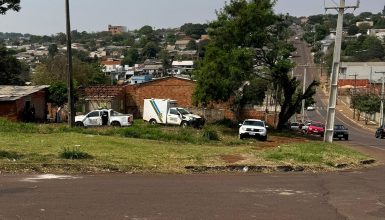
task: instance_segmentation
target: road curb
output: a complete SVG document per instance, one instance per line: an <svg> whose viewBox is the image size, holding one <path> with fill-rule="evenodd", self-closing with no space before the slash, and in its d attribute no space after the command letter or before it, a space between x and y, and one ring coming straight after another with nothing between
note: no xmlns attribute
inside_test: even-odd
<svg viewBox="0 0 385 220"><path fill-rule="evenodd" d="M254 173L263 173L280 172L284 173L293 172L301 172L319 170L323 171L321 170L328 171L321 167L317 167L311 168L313 167L295 166L289 165L273 166L253 165L247 166L249 165L229 165L225 166L186 166L185 169L194 173L222 172L231 172ZM350 164L336 164L330 167L339 170L343 170L351 168ZM368 165L372 165L376 163L376 160L372 159L368 160L360 161L359 163L364 168Z"/></svg>

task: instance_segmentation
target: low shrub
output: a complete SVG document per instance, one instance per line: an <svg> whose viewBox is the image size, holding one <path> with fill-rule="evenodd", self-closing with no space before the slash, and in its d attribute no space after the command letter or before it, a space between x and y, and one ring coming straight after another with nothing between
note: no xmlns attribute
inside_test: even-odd
<svg viewBox="0 0 385 220"><path fill-rule="evenodd" d="M59 154L60 158L65 159L69 159L73 160L78 159L89 159L94 158L91 155L85 152L80 150L78 147L72 148L67 147L63 149L63 151Z"/></svg>
<svg viewBox="0 0 385 220"><path fill-rule="evenodd" d="M212 141L212 140L216 141L220 140L219 136L216 130L215 130L211 128L205 128L203 131L203 135L202 135L204 139L208 141Z"/></svg>
<svg viewBox="0 0 385 220"><path fill-rule="evenodd" d="M10 159L10 160L15 159L19 159L24 155L19 154L15 152L2 151L1 149L0 154L0 159Z"/></svg>

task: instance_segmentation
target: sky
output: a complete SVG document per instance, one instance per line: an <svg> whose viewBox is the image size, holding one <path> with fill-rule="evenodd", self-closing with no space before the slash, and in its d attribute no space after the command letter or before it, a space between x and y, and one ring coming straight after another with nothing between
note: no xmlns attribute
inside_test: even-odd
<svg viewBox="0 0 385 220"><path fill-rule="evenodd" d="M216 19L216 10L220 10L225 4L226 0L70 0L71 20L71 29L81 31L94 32L107 30L108 24L125 26L130 30L138 29L145 25L149 25L155 28L168 28L179 27L186 23L205 23ZM15 12L11 11L4 15L0 15L0 32L8 32L27 33L39 35L49 35L61 32L65 32L65 11L64 6L65 0L21 0L21 12ZM294 16L305 16L325 13L324 6L325 1L327 6L335 6L340 0L278 0L275 10L278 13L288 13ZM380 12L384 8L385 0L361 0L361 4L360 8L356 10L355 14L367 11L374 13ZM346 5L354 5L357 0L346 0Z"/></svg>

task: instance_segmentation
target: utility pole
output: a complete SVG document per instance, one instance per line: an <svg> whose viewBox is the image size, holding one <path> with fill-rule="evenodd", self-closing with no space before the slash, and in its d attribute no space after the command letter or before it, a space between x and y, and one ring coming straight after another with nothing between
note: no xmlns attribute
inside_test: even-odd
<svg viewBox="0 0 385 220"><path fill-rule="evenodd" d="M382 79L382 86L381 99L380 116L380 126L383 126L385 121L384 118L384 95L385 97L384 90L385 90L384 87L385 76L385 72L378 72L376 71L375 73L383 74Z"/></svg>
<svg viewBox="0 0 385 220"><path fill-rule="evenodd" d="M69 0L65 0L66 23L67 51L67 80L68 100L68 123L69 127L74 127L75 111L74 105L73 100L74 102L73 95L73 84L72 63L72 50L71 46L72 46L71 38L70 17L70 13Z"/></svg>
<svg viewBox="0 0 385 220"><path fill-rule="evenodd" d="M336 32L335 46L334 49L333 60L331 78L330 84L329 101L327 115L326 127L325 131L324 140L326 142L332 143L333 141L334 126L337 96L339 72L340 66L340 62L341 48L342 40L343 18L345 10L351 8L355 9L359 7L359 0L357 0L357 6L345 6L345 0L340 0L340 5L336 7L325 7L325 10L334 9L338 11L338 16Z"/></svg>
<svg viewBox="0 0 385 220"><path fill-rule="evenodd" d="M303 95L305 94L306 88L306 83L307 69L307 65L305 65L304 68L303 84ZM302 99L301 117L302 124L303 122L304 124L305 119L304 121L305 115L305 99Z"/></svg>
<svg viewBox="0 0 385 220"><path fill-rule="evenodd" d="M354 76L354 87L353 96L351 97L355 98L357 94L357 89L356 91L357 85L357 78L358 74L356 73L352 75L348 75L350 76ZM355 119L356 111L356 109L354 105L353 107L353 119Z"/></svg>
<svg viewBox="0 0 385 220"><path fill-rule="evenodd" d="M303 94L305 94L306 88L307 72L307 68L310 67L315 67L313 66L308 64L305 64L301 65L297 65L297 67L304 67L303 82ZM304 122L305 118L305 99L302 99L301 114L301 119L302 123Z"/></svg>

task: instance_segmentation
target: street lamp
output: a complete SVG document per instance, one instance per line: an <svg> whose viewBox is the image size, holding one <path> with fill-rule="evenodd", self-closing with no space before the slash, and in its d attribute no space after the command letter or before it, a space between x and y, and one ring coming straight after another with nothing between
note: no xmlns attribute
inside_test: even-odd
<svg viewBox="0 0 385 220"><path fill-rule="evenodd" d="M71 38L70 17L70 13L69 0L65 0L65 4L66 24L66 35L67 47L67 80L68 100L68 123L69 127L74 127L75 111L73 100L73 89L72 58Z"/></svg>

